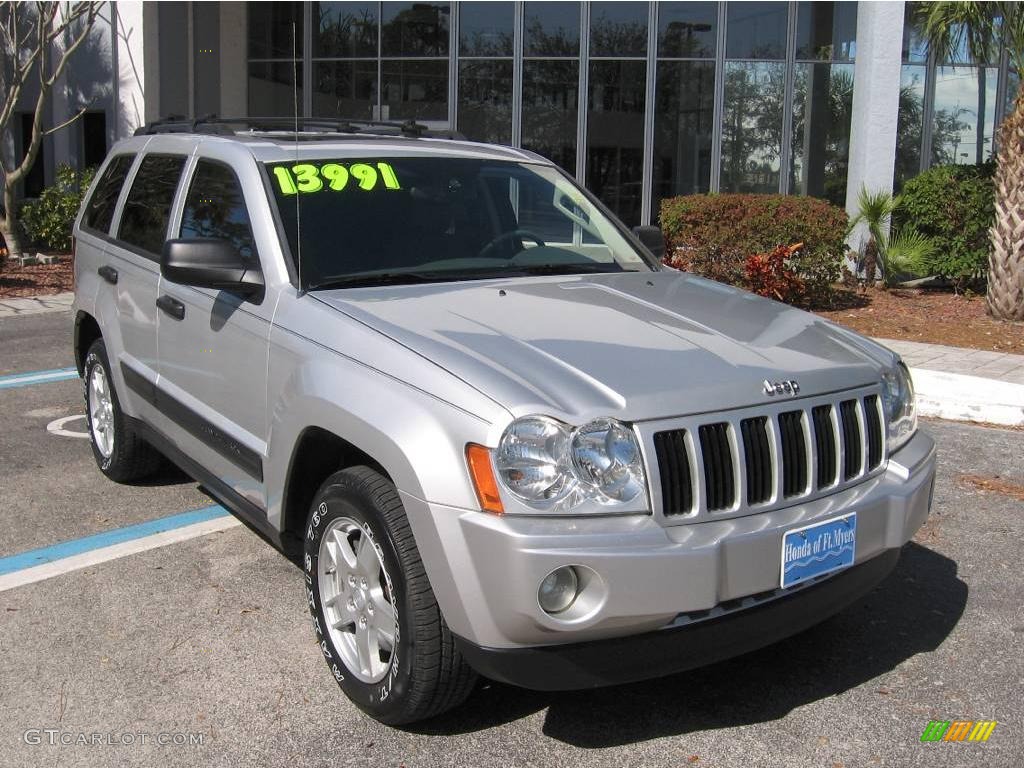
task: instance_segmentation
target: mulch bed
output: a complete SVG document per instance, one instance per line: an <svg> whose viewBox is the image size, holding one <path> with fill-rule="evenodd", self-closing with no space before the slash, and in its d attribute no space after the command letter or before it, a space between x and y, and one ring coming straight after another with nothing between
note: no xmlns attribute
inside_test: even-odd
<svg viewBox="0 0 1024 768"><path fill-rule="evenodd" d="M931 289L894 289L870 288L863 290L840 290L835 309L816 313L868 336L1020 354L1024 354L1024 323L1013 323L994 320L987 316L984 297L957 295L950 291Z"/></svg>
<svg viewBox="0 0 1024 768"><path fill-rule="evenodd" d="M59 262L55 264L23 267L9 262L5 264L0 272L0 298L18 298L61 293L73 290L73 258L69 255L61 257Z"/></svg>

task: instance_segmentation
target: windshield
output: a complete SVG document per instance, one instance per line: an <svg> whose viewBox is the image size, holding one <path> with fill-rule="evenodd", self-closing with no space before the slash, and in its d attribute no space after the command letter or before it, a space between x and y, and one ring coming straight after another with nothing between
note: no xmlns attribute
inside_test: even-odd
<svg viewBox="0 0 1024 768"><path fill-rule="evenodd" d="M277 163L266 166L293 259L297 259L302 286L311 290L366 285L442 281L539 274L642 271L653 269L619 230L571 181L553 168L540 165L440 157L393 157Z"/></svg>

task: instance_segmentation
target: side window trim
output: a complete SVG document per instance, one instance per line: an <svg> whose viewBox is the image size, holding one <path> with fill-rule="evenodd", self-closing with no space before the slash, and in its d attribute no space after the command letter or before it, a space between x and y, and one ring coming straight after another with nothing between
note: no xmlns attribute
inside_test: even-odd
<svg viewBox="0 0 1024 768"><path fill-rule="evenodd" d="M241 195L241 200L244 207L249 224L253 255L261 272L264 272L264 266L261 259L256 234L252 227L252 218L249 205L245 195L245 189L235 169L230 163L217 158L199 154L198 147L185 170L183 178L187 176L187 181L179 189L179 196L172 220L172 228L168 236L170 238L180 238L185 209L193 182L198 171L200 162L204 162L227 169L232 176Z"/></svg>
<svg viewBox="0 0 1024 768"><path fill-rule="evenodd" d="M87 233L108 241L115 239L113 233L119 225L120 215L126 192L130 185L138 165L140 156L150 141L149 138L142 147L112 154L104 164L101 172L97 173L96 184L88 198L90 205L99 188L99 183L108 170L119 158L128 156L132 159L114 203L110 224L105 232L90 226L87 221L88 203L82 215L80 229Z"/></svg>
<svg viewBox="0 0 1024 768"><path fill-rule="evenodd" d="M115 213L116 226L111 237L114 245L155 263L159 264L161 254L156 254L124 240L121 236L121 228L123 215L128 196L145 159L152 156L156 156L180 158L184 161L181 172L171 205L167 226L164 232L164 241L169 237L176 210L180 213L179 204L182 193L182 183L195 152L195 147L187 153L170 151L162 151L158 148L148 152L145 147L139 151L130 174L130 179L126 179Z"/></svg>
<svg viewBox="0 0 1024 768"><path fill-rule="evenodd" d="M135 179L142 160L151 141L152 137L136 151L133 163L127 174L116 203L110 229L108 231L108 236L111 241L118 243L118 234L120 229L121 219L128 193Z"/></svg>

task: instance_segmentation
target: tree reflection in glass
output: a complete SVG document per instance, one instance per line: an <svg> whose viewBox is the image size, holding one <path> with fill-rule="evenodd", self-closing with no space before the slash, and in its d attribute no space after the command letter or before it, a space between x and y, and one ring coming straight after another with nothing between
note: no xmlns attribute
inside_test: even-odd
<svg viewBox="0 0 1024 768"><path fill-rule="evenodd" d="M779 184L785 80L785 64L780 62L726 62L725 95L722 125L722 152L720 172L720 189L724 192L769 193L778 192Z"/></svg>

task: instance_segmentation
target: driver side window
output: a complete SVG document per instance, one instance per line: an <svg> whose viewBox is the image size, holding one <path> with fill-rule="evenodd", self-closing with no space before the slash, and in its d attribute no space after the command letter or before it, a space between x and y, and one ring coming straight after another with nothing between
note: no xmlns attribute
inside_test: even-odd
<svg viewBox="0 0 1024 768"><path fill-rule="evenodd" d="M230 241L245 261L256 265L257 257L249 216L240 184L233 170L225 164L207 159L200 159L193 174L184 209L179 237L183 239L204 238L216 238Z"/></svg>

